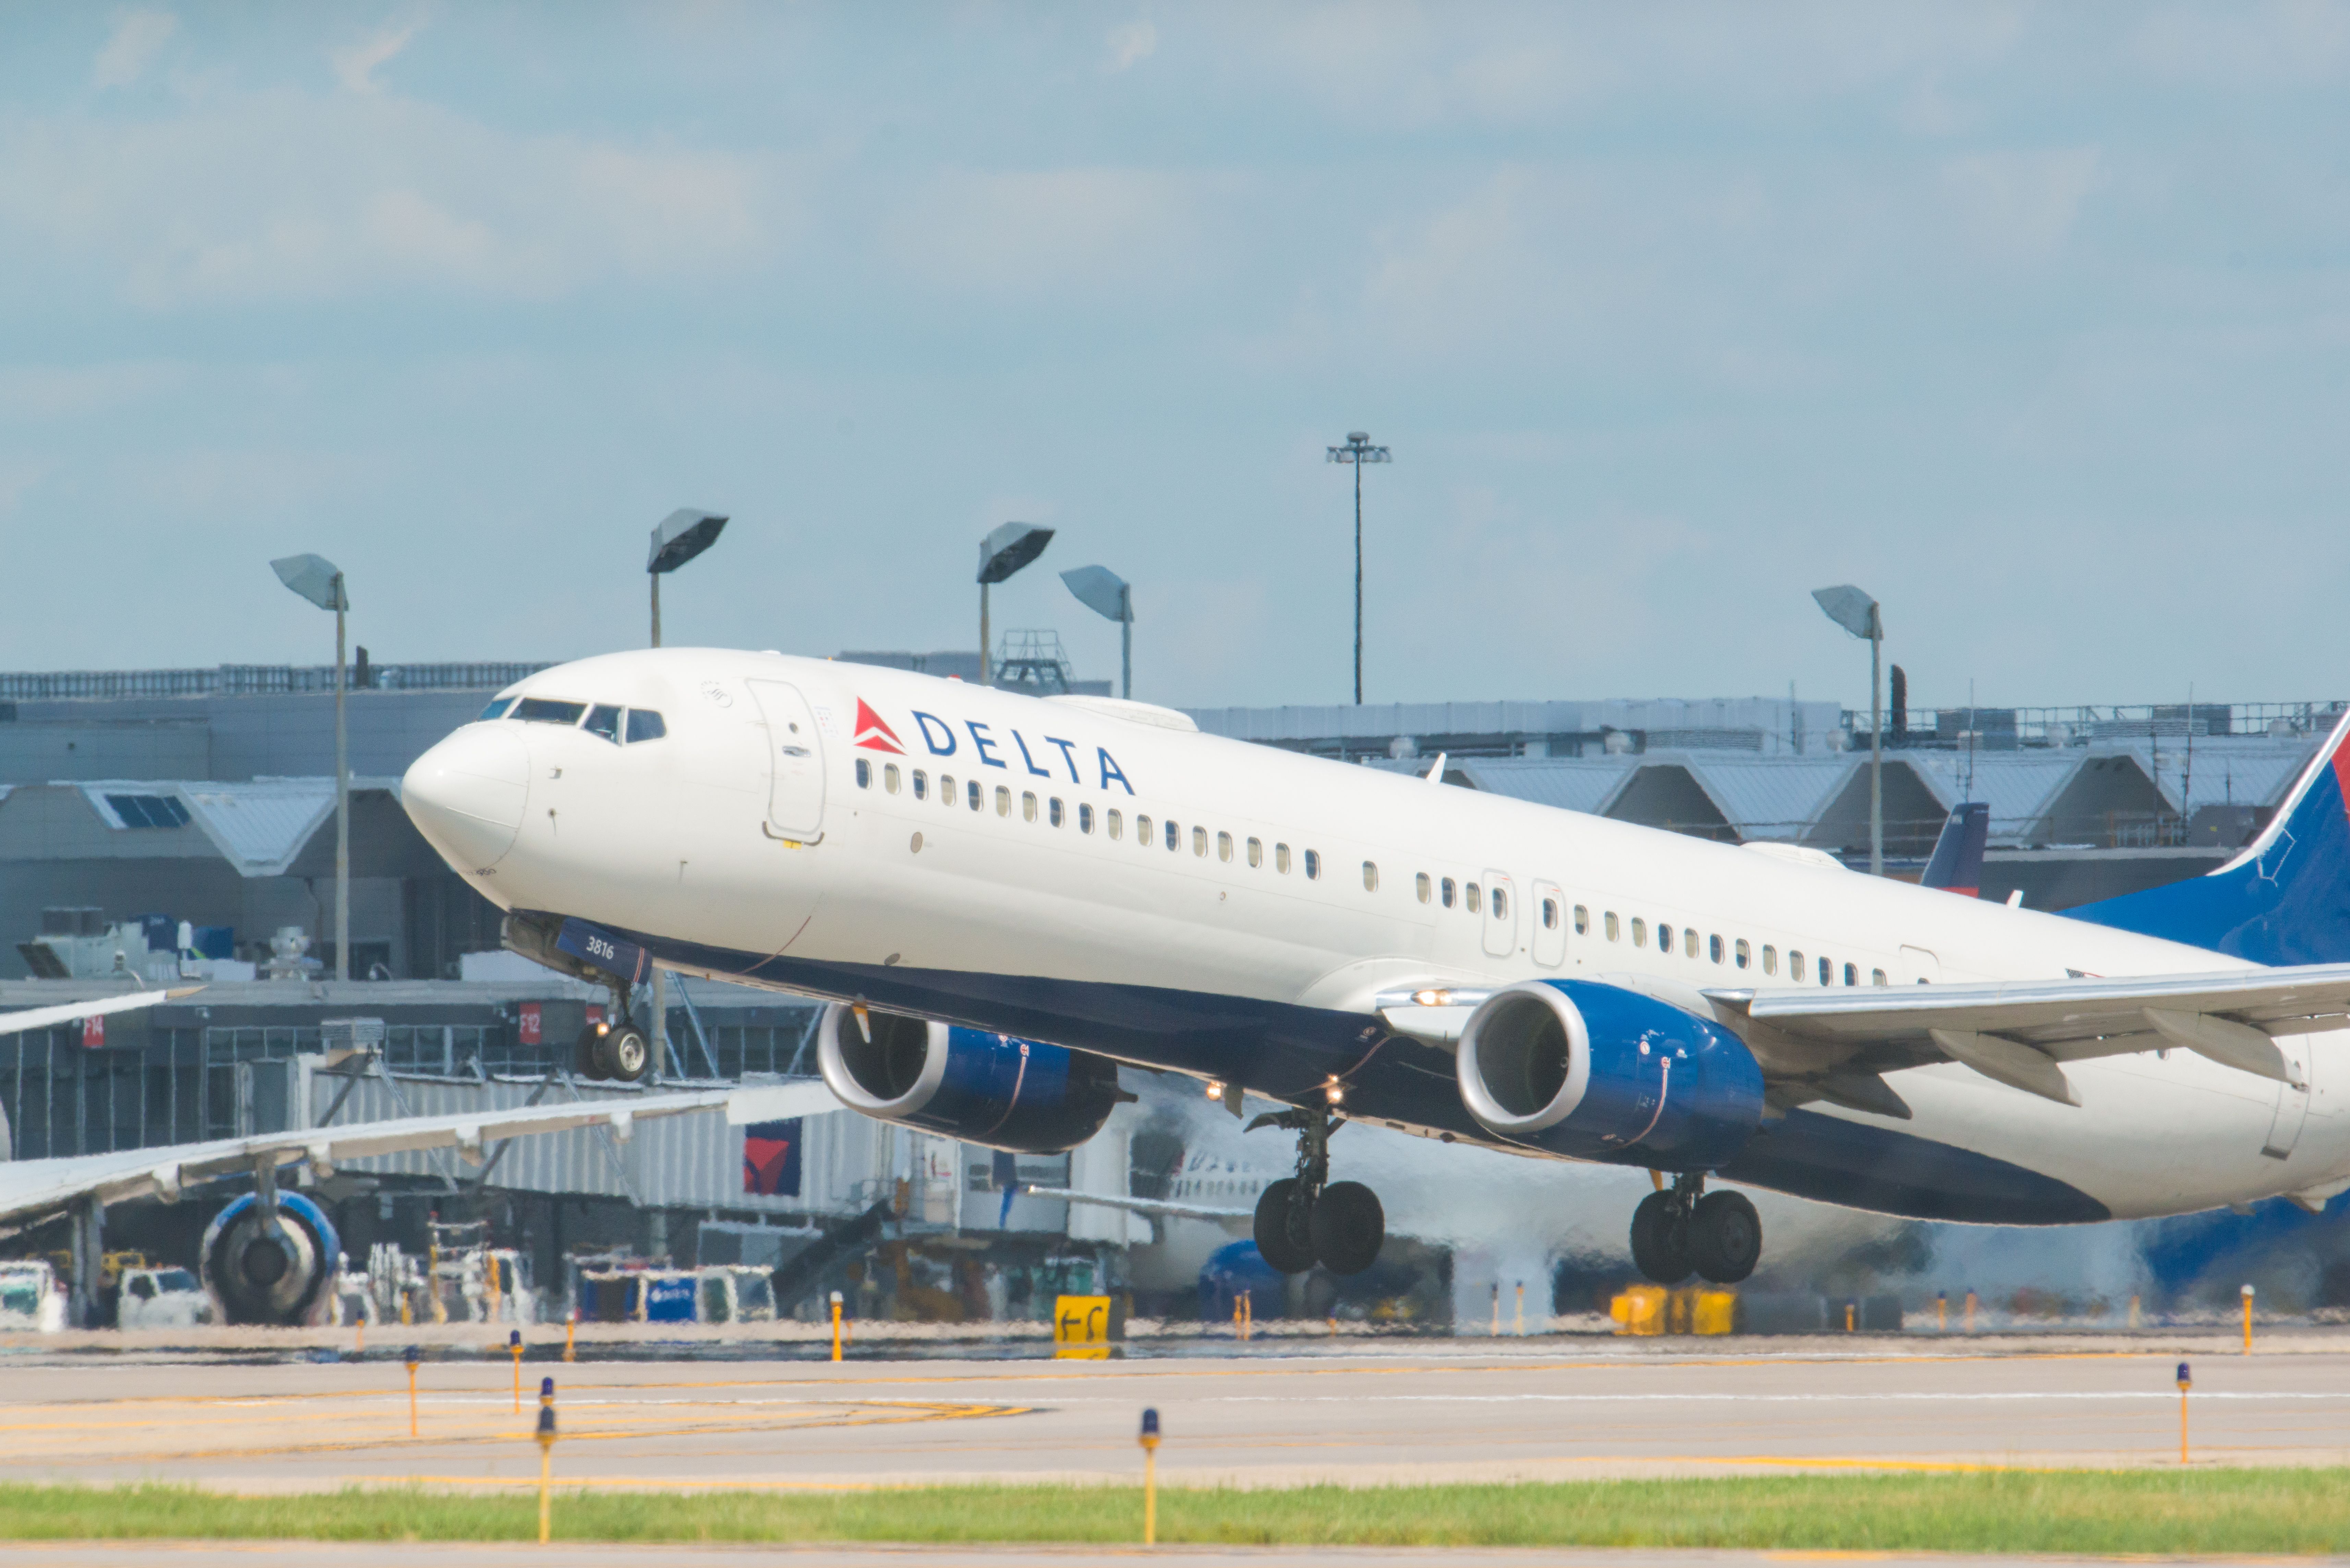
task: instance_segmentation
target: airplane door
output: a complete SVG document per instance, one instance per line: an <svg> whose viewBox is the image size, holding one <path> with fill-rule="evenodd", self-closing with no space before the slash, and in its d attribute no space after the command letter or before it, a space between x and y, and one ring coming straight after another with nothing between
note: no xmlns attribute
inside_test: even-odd
<svg viewBox="0 0 2350 1568"><path fill-rule="evenodd" d="M1489 869L1485 874L1487 910L1483 920L1485 953L1497 957L1510 957L1516 951L1518 916L1513 885L1508 875Z"/></svg>
<svg viewBox="0 0 2350 1568"><path fill-rule="evenodd" d="M2310 1096L2309 1076L2314 1054L2308 1048L2306 1036L2278 1036L2276 1043L2295 1075L2302 1080L2300 1085L2279 1083L2273 1120L2262 1152L2267 1157L2282 1160L2293 1153L2308 1111Z"/></svg>
<svg viewBox="0 0 2350 1568"><path fill-rule="evenodd" d="M1555 968L1563 963L1565 955L1567 914L1565 895L1555 884L1538 879L1531 884L1533 904L1532 956L1538 965Z"/></svg>
<svg viewBox="0 0 2350 1568"><path fill-rule="evenodd" d="M771 767L769 823L777 833L803 840L813 840L821 831L825 788L824 762L816 718L805 696L795 686L780 681L754 679L747 681L768 731L768 758Z"/></svg>

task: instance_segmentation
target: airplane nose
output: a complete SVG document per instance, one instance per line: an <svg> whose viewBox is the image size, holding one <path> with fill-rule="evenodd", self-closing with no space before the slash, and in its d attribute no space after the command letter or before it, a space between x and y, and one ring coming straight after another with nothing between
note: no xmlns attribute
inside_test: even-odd
<svg viewBox="0 0 2350 1568"><path fill-rule="evenodd" d="M515 844L525 811L530 778L527 745L515 726L487 722L466 725L430 749L412 764L403 778L402 805L421 833L460 871L485 870L497 863Z"/></svg>

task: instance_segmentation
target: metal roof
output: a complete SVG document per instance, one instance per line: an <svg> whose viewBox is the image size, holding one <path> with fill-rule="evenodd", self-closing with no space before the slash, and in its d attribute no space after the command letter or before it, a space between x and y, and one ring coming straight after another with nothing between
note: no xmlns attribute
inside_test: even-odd
<svg viewBox="0 0 2350 1568"><path fill-rule="evenodd" d="M1547 805L1599 815L1645 758L1623 753L1599 759L1466 759L1447 763L1447 772L1461 771L1477 789ZM1420 765L1427 766L1433 759L1419 759Z"/></svg>
<svg viewBox="0 0 2350 1568"><path fill-rule="evenodd" d="M180 801L194 825L242 877L281 877L334 811L336 791L333 778L305 777L264 779L232 783L177 781L95 781L67 785L79 790L103 822L120 830L128 827L107 799L108 795L134 794L162 795ZM398 792L398 780L353 778L352 788Z"/></svg>
<svg viewBox="0 0 2350 1568"><path fill-rule="evenodd" d="M1685 767L1742 838L1774 840L1797 838L1819 815L1843 779L1866 759L1845 755L1747 758L1732 753L1649 753L1638 760L1646 764Z"/></svg>
<svg viewBox="0 0 2350 1568"><path fill-rule="evenodd" d="M1991 805L1991 832L1994 837L2012 838L2030 833L2091 755L2085 748L1977 752L1970 762L1962 753L1904 749L1886 761L1908 767L1946 810L1967 799Z"/></svg>

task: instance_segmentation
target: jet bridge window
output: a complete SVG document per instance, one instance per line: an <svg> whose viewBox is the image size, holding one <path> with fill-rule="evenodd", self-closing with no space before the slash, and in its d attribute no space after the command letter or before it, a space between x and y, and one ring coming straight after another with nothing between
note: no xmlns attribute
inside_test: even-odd
<svg viewBox="0 0 2350 1568"><path fill-rule="evenodd" d="M494 698L478 715L477 722L495 721L504 717L516 700L512 696Z"/></svg>
<svg viewBox="0 0 2350 1568"><path fill-rule="evenodd" d="M655 711L631 708L628 711L625 734L628 743L635 743L665 738L665 724L661 714Z"/></svg>
<svg viewBox="0 0 2350 1568"><path fill-rule="evenodd" d="M104 799L125 828L169 828L185 826L192 819L184 805L177 797L156 794L109 794Z"/></svg>
<svg viewBox="0 0 2350 1568"><path fill-rule="evenodd" d="M616 744L619 743L622 711L619 706L599 704L590 709L583 728L588 732Z"/></svg>
<svg viewBox="0 0 2350 1568"><path fill-rule="evenodd" d="M586 711L585 703L525 697L516 703L511 715L516 721L569 725L576 724Z"/></svg>

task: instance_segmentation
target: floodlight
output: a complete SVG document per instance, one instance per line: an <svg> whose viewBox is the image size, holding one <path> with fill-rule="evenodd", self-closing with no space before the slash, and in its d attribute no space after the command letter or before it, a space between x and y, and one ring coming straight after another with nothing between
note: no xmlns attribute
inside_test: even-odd
<svg viewBox="0 0 2350 1568"><path fill-rule="evenodd" d="M1034 561L1044 550L1054 535L1054 530L1015 522L1004 524L989 534L981 543L977 582L983 586L1001 583Z"/></svg>
<svg viewBox="0 0 2350 1568"><path fill-rule="evenodd" d="M677 569L713 545L730 518L692 508L681 508L672 513L652 530L647 567L648 573L663 574Z"/></svg>
<svg viewBox="0 0 2350 1568"><path fill-rule="evenodd" d="M1878 603L1864 591L1850 584L1815 589L1812 596L1827 616L1855 637L1866 639L1883 638Z"/></svg>
<svg viewBox="0 0 2350 1568"><path fill-rule="evenodd" d="M1131 642L1133 619L1130 586L1104 566L1091 566L1062 572L1061 578L1079 601L1104 617L1120 623L1122 635L1122 697L1131 699Z"/></svg>
<svg viewBox="0 0 2350 1568"><path fill-rule="evenodd" d="M322 609L342 611L349 608L341 572L333 563L316 554L306 554L272 560L271 566L285 586Z"/></svg>

